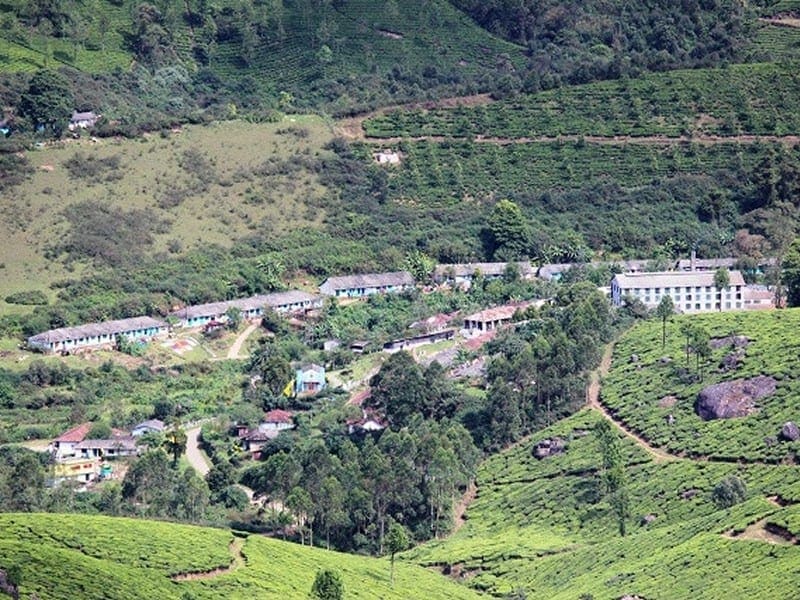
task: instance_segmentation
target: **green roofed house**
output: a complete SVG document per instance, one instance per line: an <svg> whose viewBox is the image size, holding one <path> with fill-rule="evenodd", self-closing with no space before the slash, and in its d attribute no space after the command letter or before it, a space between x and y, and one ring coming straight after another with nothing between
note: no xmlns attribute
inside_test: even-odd
<svg viewBox="0 0 800 600"><path fill-rule="evenodd" d="M51 330L29 337L26 342L30 348L49 353L62 352L62 353L106 347L113 347L116 343L118 337L122 336L132 341L144 341L168 335L169 326L166 322L149 317L136 317L133 318L86 324L73 327L67 327Z"/></svg>

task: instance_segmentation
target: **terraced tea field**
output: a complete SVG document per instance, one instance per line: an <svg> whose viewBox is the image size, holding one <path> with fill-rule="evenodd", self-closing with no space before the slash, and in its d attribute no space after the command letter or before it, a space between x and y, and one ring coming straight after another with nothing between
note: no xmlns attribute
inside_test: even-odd
<svg viewBox="0 0 800 600"><path fill-rule="evenodd" d="M777 311L747 313L743 312L676 317L667 325L667 345L661 349L661 323L654 321L640 323L622 336L615 347L611 371L602 383L601 400L619 419L654 445L675 454L703 456L716 459L779 462L794 457L800 450L800 442L777 442L775 438L785 421L800 421L800 341L796 336L800 323L800 309ZM718 382L751 378L759 375L772 376L778 384L775 393L758 401L758 410L747 417L722 420L703 421L693 410L697 394L705 387ZM728 343L713 351L702 381L696 381L682 373L695 371L695 356L691 353L688 366L684 341L680 326L687 321L705 327L713 340L733 335L744 336L750 341L744 349L744 355L736 370L723 371L722 363L733 351ZM640 359L634 362L630 357L635 354ZM675 421L671 425L668 419L670 413Z"/></svg>
<svg viewBox="0 0 800 600"><path fill-rule="evenodd" d="M523 592L533 598L618 598L626 594L662 599L750 597L754 598L791 597L793 580L800 574L800 550L792 541L798 532L798 507L791 504L800 501L800 469L794 466L736 465L685 460L656 464L632 440L620 438L626 469L630 512L627 537L618 536L615 517L600 488L598 445L590 430L600 417L595 411L583 411L537 434L534 438L486 461L479 471L477 499L468 507L466 524L448 540L431 542L407 553L405 557L452 574L466 585L496 595ZM712 490L719 481L733 473L746 482L748 493L746 501L727 510L719 510L711 500ZM567 441L565 453L540 460L531 457L535 442L556 435ZM752 539L753 524L782 526L788 539L775 544ZM775 496L788 506L776 505Z"/></svg>
<svg viewBox="0 0 800 600"><path fill-rule="evenodd" d="M181 599L250 598L304 598L308 596L317 570L327 568L341 571L347 598L372 599L399 599L430 597L446 599L474 599L482 596L426 569L400 561L396 568L394 587L389 583L389 560L347 555L256 536L241 538L227 530L119 518L79 515L12 514L0 514L0 566L17 565L21 568L21 598L35 594L43 600L71 599L77 596L85 600Z"/></svg>

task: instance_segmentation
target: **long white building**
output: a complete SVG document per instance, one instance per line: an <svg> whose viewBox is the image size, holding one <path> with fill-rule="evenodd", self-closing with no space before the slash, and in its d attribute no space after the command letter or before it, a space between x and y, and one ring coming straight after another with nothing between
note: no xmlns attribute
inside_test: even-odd
<svg viewBox="0 0 800 600"><path fill-rule="evenodd" d="M611 290L611 297L614 305L621 306L624 302L625 297L639 298L648 308L656 307L664 296L670 296L677 312L688 313L708 312L718 310L739 310L744 308L742 294L745 284L742 274L738 271L729 271L729 286L721 291L721 306L718 297L719 291L714 285L715 271L698 271L692 272L669 271L665 272L617 274L612 281Z"/></svg>

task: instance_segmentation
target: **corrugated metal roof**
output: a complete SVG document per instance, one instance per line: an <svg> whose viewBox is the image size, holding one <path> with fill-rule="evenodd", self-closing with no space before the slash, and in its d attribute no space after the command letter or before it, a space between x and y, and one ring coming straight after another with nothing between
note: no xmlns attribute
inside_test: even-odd
<svg viewBox="0 0 800 600"><path fill-rule="evenodd" d="M434 275L438 278L442 278L447 276L451 273L457 277L465 277L472 276L475 272L479 272L485 276L500 276L504 274L509 263L505 262L494 262L492 263L467 263L441 264L436 267ZM533 271L530 261L516 262L521 276L529 276Z"/></svg>
<svg viewBox="0 0 800 600"><path fill-rule="evenodd" d="M34 344L46 344L103 335L113 336L119 334L136 330L156 328L165 328L169 325L166 322L149 317L136 317L132 318L86 324L78 326L61 328L47 331L28 338L28 342Z"/></svg>
<svg viewBox="0 0 800 600"><path fill-rule="evenodd" d="M231 308L237 308L242 311L256 310L267 306L273 309L288 305L315 301L321 298L317 295L298 290L291 290L263 295L258 295L247 298L189 306L171 313L171 315L183 319L223 315Z"/></svg>
<svg viewBox="0 0 800 600"><path fill-rule="evenodd" d="M665 272L618 274L613 277L621 289L644 288L689 287L713 287L715 271L696 271L692 272L668 271ZM745 284L742 274L738 271L729 271L729 286L744 286Z"/></svg>
<svg viewBox="0 0 800 600"><path fill-rule="evenodd" d="M398 272L380 273L330 277L320 287L326 287L335 290L341 290L359 288L369 288L389 286L410 285L414 285L414 279L412 275L405 271Z"/></svg>

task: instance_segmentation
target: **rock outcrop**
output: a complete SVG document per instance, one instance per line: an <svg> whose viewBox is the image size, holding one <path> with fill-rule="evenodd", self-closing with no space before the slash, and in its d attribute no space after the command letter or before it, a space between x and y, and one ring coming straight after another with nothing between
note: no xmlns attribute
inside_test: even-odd
<svg viewBox="0 0 800 600"><path fill-rule="evenodd" d="M782 426L780 434L780 438L785 441L797 441L800 437L800 428L793 422L789 421Z"/></svg>
<svg viewBox="0 0 800 600"><path fill-rule="evenodd" d="M724 382L707 387L699 393L695 406L697 414L704 420L736 418L747 416L756 410L756 403L759 399L773 394L776 389L776 383L773 378L761 375L750 379Z"/></svg>
<svg viewBox="0 0 800 600"><path fill-rule="evenodd" d="M564 452L566 445L565 440L559 437L553 437L541 441L536 444L533 449L533 457L540 460Z"/></svg>

